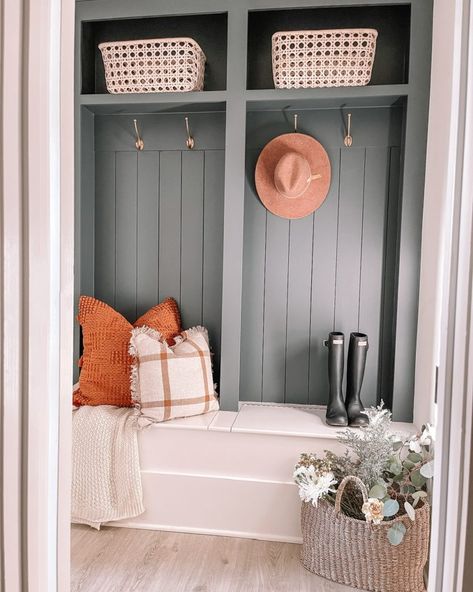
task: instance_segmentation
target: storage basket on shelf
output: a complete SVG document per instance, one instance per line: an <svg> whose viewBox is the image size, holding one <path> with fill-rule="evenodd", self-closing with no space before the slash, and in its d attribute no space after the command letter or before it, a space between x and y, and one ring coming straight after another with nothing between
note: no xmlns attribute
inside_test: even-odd
<svg viewBox="0 0 473 592"><path fill-rule="evenodd" d="M272 63L274 84L276 88L305 88L351 86L363 86L370 82L378 34L376 29L344 29L293 31L275 32L272 37Z"/></svg>
<svg viewBox="0 0 473 592"><path fill-rule="evenodd" d="M425 592L423 573L428 557L429 537L429 505L425 503L415 511L414 523L405 515L376 525L344 515L341 511L341 499L346 485L352 481L359 489L365 502L368 498L367 490L362 481L356 477L345 477L337 490L335 506L324 500L320 501L316 507L306 502L302 503L301 523L303 536L302 563L306 569L332 581L373 592ZM401 544L394 546L389 543L386 531L397 522L402 522L406 528L406 534Z"/></svg>
<svg viewBox="0 0 473 592"><path fill-rule="evenodd" d="M190 38L170 38L107 42L102 43L98 46L102 54L104 65L107 90L111 93L126 93L181 92L198 91L203 90L206 56L196 41Z"/></svg>

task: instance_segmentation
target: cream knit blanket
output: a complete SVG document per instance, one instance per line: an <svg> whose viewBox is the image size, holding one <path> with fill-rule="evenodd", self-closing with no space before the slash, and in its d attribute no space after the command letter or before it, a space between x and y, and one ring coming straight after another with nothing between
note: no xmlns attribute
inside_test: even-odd
<svg viewBox="0 0 473 592"><path fill-rule="evenodd" d="M134 517L144 512L137 434L137 411L129 408L121 408L105 406L83 406L73 411L72 472L72 522L86 524L98 529L102 523Z"/></svg>

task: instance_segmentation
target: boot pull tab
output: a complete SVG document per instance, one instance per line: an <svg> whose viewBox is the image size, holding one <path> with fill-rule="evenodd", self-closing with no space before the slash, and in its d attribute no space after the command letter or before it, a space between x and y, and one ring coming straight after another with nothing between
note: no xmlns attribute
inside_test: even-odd
<svg viewBox="0 0 473 592"><path fill-rule="evenodd" d="M340 345L344 344L344 340L342 339L333 339L331 343L333 345ZM328 340L323 340L323 346L328 347L330 343L331 342Z"/></svg>
<svg viewBox="0 0 473 592"><path fill-rule="evenodd" d="M342 339L336 339L331 341L332 345L340 345L344 344L344 340ZM330 342L328 341L330 340L323 340L323 346L328 347Z"/></svg>

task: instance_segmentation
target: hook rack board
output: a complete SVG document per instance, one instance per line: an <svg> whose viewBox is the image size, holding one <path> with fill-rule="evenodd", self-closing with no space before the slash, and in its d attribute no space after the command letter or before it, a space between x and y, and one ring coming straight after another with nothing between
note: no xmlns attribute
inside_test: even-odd
<svg viewBox="0 0 473 592"><path fill-rule="evenodd" d="M324 403L326 388L326 354L320 344L329 330L367 330L371 344L363 397L370 404L382 397L390 404L396 420L411 421L413 410L423 192L429 92L432 13L432 0L327 0L161 0L137 0L132 3L86 0L77 2L76 105L77 132L76 295L90 293L109 302L130 317L163 295L175 295L180 302L185 324L208 323L216 353L216 374L223 409L234 410L242 400L295 403ZM271 83L271 34L279 30L323 28L361 26L376 28L380 33L371 84L365 87L276 90ZM312 134L327 147L335 174L328 200L314 216L291 222L274 217L263 208L254 190L253 171L258 152L271 137L294 130L294 113L298 114L298 132ZM101 41L186 35L195 38L208 57L204 92L124 95L107 95L97 46ZM184 117L189 117L196 148L187 150ZM145 150L136 151L133 119L137 119ZM344 146L347 112L351 113L352 147Z"/></svg>

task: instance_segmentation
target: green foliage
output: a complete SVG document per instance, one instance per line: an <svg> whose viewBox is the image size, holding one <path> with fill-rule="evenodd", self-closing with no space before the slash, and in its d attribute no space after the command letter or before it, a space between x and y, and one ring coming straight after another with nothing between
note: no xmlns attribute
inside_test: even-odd
<svg viewBox="0 0 473 592"><path fill-rule="evenodd" d="M412 521L415 521L415 512L414 508L409 502L405 502L404 505L405 510L407 514Z"/></svg>
<svg viewBox="0 0 473 592"><path fill-rule="evenodd" d="M385 486L380 484L376 484L370 489L369 494L368 494L370 498L384 499L385 498L387 494L387 490Z"/></svg>
<svg viewBox="0 0 473 592"><path fill-rule="evenodd" d="M389 541L391 545L396 546L402 543L406 530L405 525L401 522L396 522L388 531L387 536Z"/></svg>
<svg viewBox="0 0 473 592"><path fill-rule="evenodd" d="M414 492L411 497L413 498L413 506L415 509L417 505L422 498L424 498L428 497L428 495L426 491L420 490L415 492Z"/></svg>
<svg viewBox="0 0 473 592"><path fill-rule="evenodd" d="M426 481L425 477L421 474L420 470L415 470L417 471L412 472L410 476L412 484L418 489L422 488L425 485Z"/></svg>
<svg viewBox="0 0 473 592"><path fill-rule="evenodd" d="M389 464L383 476L385 482L390 496L409 503L410 507L414 507L413 503L415 499L414 494L425 489L427 481L433 474L433 461L427 445L421 442L425 435L421 435L407 440L400 446L396 443L396 448L391 456ZM417 496L416 506L421 498Z"/></svg>
<svg viewBox="0 0 473 592"><path fill-rule="evenodd" d="M428 479L433 477L434 473L434 464L433 459L425 464L423 464L420 470L420 473L424 478Z"/></svg>
<svg viewBox="0 0 473 592"><path fill-rule="evenodd" d="M393 449L393 436L391 432L391 413L382 406L369 409L366 412L370 420L367 426L359 430L346 430L338 434L338 439L340 443L346 446L351 456L351 470L350 474L358 476L370 490L383 476L386 469L388 460L391 456Z"/></svg>
<svg viewBox="0 0 473 592"><path fill-rule="evenodd" d="M399 511L400 507L398 501L390 498L384 503L383 513L386 518L389 518L395 516Z"/></svg>
<svg viewBox="0 0 473 592"><path fill-rule="evenodd" d="M391 521L396 517L406 515L414 522L417 508L428 499L427 484L433 475L433 456L431 450L433 434L431 426L425 426L421 433L406 439L401 439L392 433L391 413L381 405L366 411L370 421L368 425L358 430L348 429L338 434L338 441L347 448L342 456L326 450L325 459L317 459L317 467L334 474L335 490L327 489L325 499L333 504L336 496L336 488L345 476L358 476L369 491L369 500L365 505L359 489L348 485L341 500L342 512L355 519L372 521L376 524L380 517L386 521ZM387 532L388 541L393 545L401 544L407 528L401 521L395 521ZM302 455L300 465L314 465L315 455Z"/></svg>

